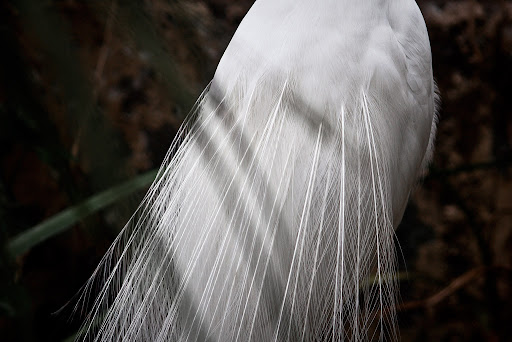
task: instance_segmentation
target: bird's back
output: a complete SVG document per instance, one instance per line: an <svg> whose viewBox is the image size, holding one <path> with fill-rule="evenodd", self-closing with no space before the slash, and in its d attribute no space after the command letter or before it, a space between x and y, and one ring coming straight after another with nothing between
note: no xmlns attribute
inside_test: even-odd
<svg viewBox="0 0 512 342"><path fill-rule="evenodd" d="M370 0L354 1L324 0L315 2L290 0L258 0L240 25L219 64L212 85L232 97L231 102L243 102L239 95L259 93L263 96L276 97L285 81L289 90L283 100L294 107L293 119L317 123L322 122L330 128L335 127L342 107L348 112L349 119L359 115L363 95L368 99L374 128L379 135L379 142L389 153L384 159L390 162L390 177L394 178L393 220L395 227L401 219L411 186L416 181L422 158L427 155L424 165L430 158L435 130L435 85L433 81L430 45L424 20L414 0ZM256 121L267 117L268 108L255 109ZM271 100L255 102L266 106ZM353 127L347 127L347 131L355 131Z"/></svg>
<svg viewBox="0 0 512 342"><path fill-rule="evenodd" d="M397 295L393 238L411 189L431 147L434 133L434 92L428 36L419 10L413 1L336 1L258 0L245 17L222 58L210 87L200 102L198 119L179 135L183 141L166 163L135 219L123 234L133 237L125 242L120 262L106 286L116 294L98 334L99 340L254 341L297 341L397 339L393 307ZM98 303L108 302L107 291ZM117 277L124 279L118 288Z"/></svg>

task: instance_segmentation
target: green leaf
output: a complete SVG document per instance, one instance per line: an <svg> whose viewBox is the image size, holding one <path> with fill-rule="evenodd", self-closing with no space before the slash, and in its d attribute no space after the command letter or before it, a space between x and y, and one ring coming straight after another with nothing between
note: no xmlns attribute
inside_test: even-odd
<svg viewBox="0 0 512 342"><path fill-rule="evenodd" d="M95 195L78 204L67 209L49 218L15 237L7 245L8 252L15 257L19 256L34 246L66 230L74 224L86 217L102 209L124 197L134 192L150 185L158 173L155 169L126 182Z"/></svg>

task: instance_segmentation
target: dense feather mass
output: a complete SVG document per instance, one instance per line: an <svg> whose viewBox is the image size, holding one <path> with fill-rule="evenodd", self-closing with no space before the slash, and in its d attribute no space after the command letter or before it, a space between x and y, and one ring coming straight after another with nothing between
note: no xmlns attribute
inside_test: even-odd
<svg viewBox="0 0 512 342"><path fill-rule="evenodd" d="M427 32L420 12L413 0L380 1L374 0L340 1L258 0L246 16L222 58L214 78L197 104L197 109L179 133L155 181L138 210L108 252L92 279L104 278L104 286L96 301L83 337L101 341L341 341L398 340L394 308L397 294L394 234L417 176L429 161L435 133L435 93Z"/></svg>

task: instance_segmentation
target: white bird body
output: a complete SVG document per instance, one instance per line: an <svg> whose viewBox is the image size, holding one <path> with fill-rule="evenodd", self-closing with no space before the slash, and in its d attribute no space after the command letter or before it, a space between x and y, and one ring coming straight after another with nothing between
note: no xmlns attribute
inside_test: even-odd
<svg viewBox="0 0 512 342"><path fill-rule="evenodd" d="M284 79L293 82L293 96L314 110L307 115L319 114L311 120L327 122L333 128L339 117L338 113L341 106L361 105L361 90L373 98L377 106L373 119L375 128L382 127L388 140L380 143L390 148L388 157L383 160L395 160L400 168L390 175L394 180L393 205L395 226L399 223L412 185L416 180L419 159L423 158L430 133L433 121L435 91L432 74L431 55L427 31L423 18L415 2L411 0L311 1L286 0L282 1L262 0L256 2L242 22L218 66L213 83L226 88L226 93L230 93L237 80L243 79L247 85L257 86L257 82L266 82L276 88L272 94L279 93Z"/></svg>
<svg viewBox="0 0 512 342"><path fill-rule="evenodd" d="M243 20L219 64L212 83L199 103L197 121L182 131L171 148L172 152L136 215L116 241L100 267L111 267L91 318L104 314L104 321L96 333L96 340L189 341L297 341L397 339L393 307L396 297L394 231L402 217L412 186L430 158L435 132L435 94L428 34L421 14L414 0L321 0L257 0Z"/></svg>

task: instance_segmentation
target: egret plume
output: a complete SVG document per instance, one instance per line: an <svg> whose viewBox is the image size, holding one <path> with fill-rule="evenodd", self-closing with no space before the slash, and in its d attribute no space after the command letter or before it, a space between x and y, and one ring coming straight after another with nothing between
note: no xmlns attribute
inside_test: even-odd
<svg viewBox="0 0 512 342"><path fill-rule="evenodd" d="M243 20L226 51L211 82L174 140L156 179L138 209L104 257L84 291L85 298L96 280L104 282L85 326L83 338L98 341L344 341L398 340L395 307L397 292L394 230L400 221L411 189L430 158L435 134L435 94L428 37L423 18L414 0L354 0L350 1L258 0Z"/></svg>

